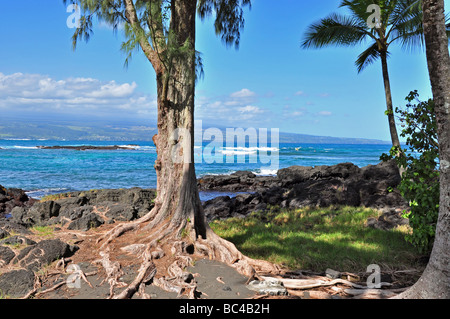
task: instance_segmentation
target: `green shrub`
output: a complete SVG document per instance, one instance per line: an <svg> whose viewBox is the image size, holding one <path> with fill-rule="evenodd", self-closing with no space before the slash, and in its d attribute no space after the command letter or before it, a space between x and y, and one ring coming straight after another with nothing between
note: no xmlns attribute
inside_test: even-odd
<svg viewBox="0 0 450 319"><path fill-rule="evenodd" d="M405 169L402 175L402 180L398 188L404 197L410 204L410 211L404 215L409 218L413 233L407 235L407 239L422 252L426 253L430 252L434 241L436 225L439 211L439 147L437 135L437 127L433 100L423 101L418 100L419 94L415 90L406 97L407 102L406 109L395 108L403 128L401 136L406 138L406 143L409 148L401 150L395 147L390 150L390 154L382 154L381 160L395 159L399 165ZM414 100L418 104L412 104Z"/></svg>

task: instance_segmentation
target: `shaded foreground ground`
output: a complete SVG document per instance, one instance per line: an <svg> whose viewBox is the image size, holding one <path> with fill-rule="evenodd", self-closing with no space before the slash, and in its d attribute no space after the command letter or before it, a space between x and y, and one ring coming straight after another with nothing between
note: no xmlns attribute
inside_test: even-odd
<svg viewBox="0 0 450 319"><path fill-rule="evenodd" d="M238 172L232 175L206 177L198 181L200 189L211 191L246 192L235 197L223 196L207 201L204 205L205 214L216 233L235 244L239 250L250 257L267 260L279 266L281 271L274 273L257 274L266 283L283 282L276 298L359 298L386 298L413 284L420 275L426 263L404 240L404 233L410 231L400 212L408 208L395 188L399 181L398 171L391 163L359 168L349 163L328 167L294 167L278 171L277 177L259 178L248 172ZM116 295L134 280L139 269L146 233L140 227L116 239L108 245L107 258L121 275L113 278L106 273L100 254L99 239L118 224L130 222L146 214L153 206L154 190L131 189L127 190L96 190L57 195L38 202L29 199L23 191L0 188L0 213L12 216L0 222L0 298L107 298ZM275 298L263 291L255 292L248 289L247 280L227 266L214 263L188 243L184 243L182 249L190 260L182 278L187 286L195 284L197 288L191 298ZM172 278L168 268L176 260L171 246L163 246L153 257L158 272L132 298L167 298L186 297L185 292L167 285L161 290L157 280ZM367 267L371 264L380 265L383 289L374 291L367 290ZM80 288L70 288L67 281L68 276L73 279L74 267L80 277Z"/></svg>
<svg viewBox="0 0 450 319"><path fill-rule="evenodd" d="M186 270L194 275L198 285L198 290L202 292L203 298L212 299L238 299L251 298L256 294L245 286L248 279L239 274L232 268L222 263L204 259L201 259ZM88 279L92 287L85 281L81 279L79 288L69 288L65 285L56 291L50 292L42 297L52 299L106 299L109 295L109 286L103 283L100 274L89 276ZM147 285L143 292L151 299L174 299L179 297L176 292L168 292L152 285ZM130 266L124 270L123 281L128 284L132 282L136 274L137 266ZM96 272L96 268L88 264L80 263L80 268L86 273ZM138 294L132 298L139 298L143 296ZM187 298L185 296L180 296L179 298Z"/></svg>
<svg viewBox="0 0 450 319"><path fill-rule="evenodd" d="M219 234L233 241L239 249L252 257L267 259L282 266L281 274L262 274L261 279L276 279L284 283L284 291L271 295L264 292L255 292L248 288L248 278L242 276L229 266L207 259L200 255L192 254L193 263L186 270L186 282L196 281L198 294L196 298L207 299L279 298L307 298L318 299L341 298L386 298L395 295L414 283L420 275L425 263L402 241L401 230L388 232L384 230L368 228L361 223L361 217L355 226L347 220L348 216L335 219L335 225L326 228L325 222L331 225L329 211L339 215L339 209L309 211L310 215L302 218L302 212L296 211L269 214L263 219L253 214L244 219L223 220L214 222L213 226ZM2 298L17 298L24 297L50 299L105 299L112 295L105 271L99 263L97 238L116 225L110 224L84 231L80 230L70 230L56 226L34 227L26 237L37 242L58 239L70 245L75 245L79 248L72 256L59 259L37 271L34 284L17 296L3 295ZM130 249L124 249L132 243L138 244L142 239L142 233L132 232L118 239L110 244L111 259L120 262L122 275L119 279L120 283L112 292L118 294L135 279L139 266L138 252ZM332 237L332 231L341 232L340 237L355 236L346 244L339 241L327 244L328 250L321 251L321 241L317 239L317 245L302 246L300 242L293 241L289 237L301 237L301 230L304 235L317 236L317 231L328 232ZM134 298L167 299L187 298L182 291L165 291L150 283L132 297ZM379 290L366 290L368 274L364 269L369 263L377 263L381 265L383 288ZM386 246L378 252L366 252L362 249L362 254L350 254L341 264L338 260L357 245L365 241L375 246L382 244ZM173 261L169 247L165 247L163 258L155 260L159 271L168 267ZM73 265L79 266L84 277L74 277ZM300 270L295 266L300 266L303 259L310 262L307 270ZM18 269L19 265L12 264L2 268L2 272ZM15 250L22 250L25 244L8 245ZM155 277L169 277L167 273L157 273ZM299 283L306 286L300 289L295 286ZM314 260L314 255L326 258ZM80 286L72 287L67 283L77 284ZM296 283L289 282L292 279L298 279ZM395 239L398 243L388 243ZM390 254L392 259L386 259ZM72 283L74 278L79 280ZM320 220L320 213L324 214ZM334 267L336 271L328 269ZM256 241L252 236L257 236ZM335 254L329 253L335 250Z"/></svg>

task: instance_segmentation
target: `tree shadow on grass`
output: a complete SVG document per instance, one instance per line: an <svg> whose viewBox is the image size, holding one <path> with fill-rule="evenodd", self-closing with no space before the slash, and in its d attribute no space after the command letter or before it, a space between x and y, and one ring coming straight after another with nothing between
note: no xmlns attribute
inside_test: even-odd
<svg viewBox="0 0 450 319"><path fill-rule="evenodd" d="M375 264L391 269L407 269L419 267L417 260L420 256L412 246L404 240L404 236L401 232L380 230L343 224L334 227L325 225L306 226L299 221L285 225L273 225L259 221L249 224L232 234L222 236L234 243L241 252L253 258L264 259L284 266L290 269L301 269L322 272L329 268L351 272L365 272L368 265ZM232 223L240 221L228 221Z"/></svg>

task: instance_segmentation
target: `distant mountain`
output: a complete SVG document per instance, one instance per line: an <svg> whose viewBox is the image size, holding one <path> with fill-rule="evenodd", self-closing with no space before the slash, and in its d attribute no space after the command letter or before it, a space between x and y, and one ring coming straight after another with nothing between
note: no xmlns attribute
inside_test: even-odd
<svg viewBox="0 0 450 319"><path fill-rule="evenodd" d="M158 132L155 126L120 126L108 124L96 126L81 123L61 124L52 124L16 122L11 122L5 123L0 120L0 139L37 139L60 140L68 140L119 141L136 141L140 140L147 141L151 141L152 137Z"/></svg>
<svg viewBox="0 0 450 319"><path fill-rule="evenodd" d="M316 136L303 134L289 133L280 133L280 143L289 143L322 144L382 144L390 144L390 142L379 140L374 139L354 138L346 138L323 136Z"/></svg>
<svg viewBox="0 0 450 319"><path fill-rule="evenodd" d="M43 120L29 121L15 121L0 119L0 139L33 139L62 140L125 141L151 141L153 136L157 133L156 125L148 125L141 123L119 124L84 122L73 122L47 123ZM380 140L357 138L344 138L280 132L279 138L280 143L301 143L322 144L389 144L389 142ZM226 128L219 128L225 138L226 135ZM203 124L203 131L209 126ZM270 129L268 135L270 142Z"/></svg>

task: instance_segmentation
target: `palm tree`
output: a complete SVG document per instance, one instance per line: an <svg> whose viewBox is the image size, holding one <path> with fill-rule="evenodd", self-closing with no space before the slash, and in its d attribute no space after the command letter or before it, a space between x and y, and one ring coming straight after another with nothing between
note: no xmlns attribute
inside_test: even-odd
<svg viewBox="0 0 450 319"><path fill-rule="evenodd" d="M355 63L359 73L380 58L384 83L387 109L386 114L388 118L390 133L393 146L400 146L400 144L395 122L387 60L389 56L389 48L392 43L399 43L403 48L410 49L416 47L424 47L421 1L415 0L344 0L340 6L349 9L351 15L332 14L316 23L312 24L307 31L302 44L302 48L320 48L331 45L342 46L355 46L369 40L371 45L361 53ZM375 27L371 28L369 22L371 15L370 6L376 4L380 9L380 15Z"/></svg>
<svg viewBox="0 0 450 319"><path fill-rule="evenodd" d="M450 258L450 167L450 123L450 112L449 108L450 102L450 59L446 30L448 35L448 27L444 23L444 0L423 0L424 30L429 74L435 105L435 110L437 121L438 136L440 147L440 196L439 215L436 227L436 235L431 255L427 266L421 277L415 285L397 297L411 299L450 299L450 274L449 270Z"/></svg>

